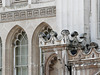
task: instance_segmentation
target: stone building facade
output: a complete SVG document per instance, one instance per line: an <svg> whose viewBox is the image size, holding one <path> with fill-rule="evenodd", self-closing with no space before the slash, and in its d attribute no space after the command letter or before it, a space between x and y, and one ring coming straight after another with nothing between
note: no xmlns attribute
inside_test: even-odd
<svg viewBox="0 0 100 75"><path fill-rule="evenodd" d="M99 47L100 41L100 26L99 22L100 18L99 19L100 13L100 0L0 0L0 75L99 75L100 73L100 51Z"/></svg>

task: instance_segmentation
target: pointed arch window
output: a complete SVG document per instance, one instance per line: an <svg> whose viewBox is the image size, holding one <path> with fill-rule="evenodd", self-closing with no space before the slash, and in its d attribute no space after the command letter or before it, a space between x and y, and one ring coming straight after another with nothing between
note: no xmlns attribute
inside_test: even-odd
<svg viewBox="0 0 100 75"><path fill-rule="evenodd" d="M28 75L28 41L26 33L24 31L20 31L22 32L18 33L14 42L15 45L14 50L14 69L15 67L14 71L14 75Z"/></svg>

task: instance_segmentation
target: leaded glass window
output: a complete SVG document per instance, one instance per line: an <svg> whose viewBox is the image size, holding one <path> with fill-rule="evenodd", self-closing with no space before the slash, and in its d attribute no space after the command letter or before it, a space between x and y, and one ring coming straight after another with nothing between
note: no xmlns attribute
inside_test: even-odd
<svg viewBox="0 0 100 75"><path fill-rule="evenodd" d="M18 75L28 75L28 41L26 33L24 31L20 31L22 32L18 33L18 36L17 34L16 39L14 43L15 43L14 54L14 61L15 73L13 74Z"/></svg>

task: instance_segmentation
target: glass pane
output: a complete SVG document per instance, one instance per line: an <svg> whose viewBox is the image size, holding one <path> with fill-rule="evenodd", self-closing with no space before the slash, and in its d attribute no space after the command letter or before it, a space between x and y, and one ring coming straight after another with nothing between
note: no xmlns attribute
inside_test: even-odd
<svg viewBox="0 0 100 75"><path fill-rule="evenodd" d="M28 75L27 72L27 67L24 67L24 65L27 65L28 61L28 45L27 47L28 41L27 36L25 32L24 31L20 33L19 32L18 39L20 40L16 41L16 46L17 46L15 50L16 53L15 54L16 68L16 75Z"/></svg>
<svg viewBox="0 0 100 75"><path fill-rule="evenodd" d="M0 49L0 67L2 67L2 51Z"/></svg>
<svg viewBox="0 0 100 75"><path fill-rule="evenodd" d="M27 56L21 56L21 65L27 65Z"/></svg>
<svg viewBox="0 0 100 75"><path fill-rule="evenodd" d="M27 52L28 50L27 46L21 46L21 55L27 55L29 53Z"/></svg>
<svg viewBox="0 0 100 75"><path fill-rule="evenodd" d="M0 39L0 67L2 67L2 43L1 45L2 41L1 43L1 37ZM1 75L1 74L0 73L0 75Z"/></svg>
<svg viewBox="0 0 100 75"><path fill-rule="evenodd" d="M2 43L1 36L0 38L0 43Z"/></svg>
<svg viewBox="0 0 100 75"><path fill-rule="evenodd" d="M0 70L0 75L2 75L2 70Z"/></svg>
<svg viewBox="0 0 100 75"><path fill-rule="evenodd" d="M100 6L99 8L99 23L100 21Z"/></svg>
<svg viewBox="0 0 100 75"><path fill-rule="evenodd" d="M0 67L2 67L2 58L0 56Z"/></svg>
<svg viewBox="0 0 100 75"><path fill-rule="evenodd" d="M18 36L19 41L20 40L24 37L20 34L19 36Z"/></svg>
<svg viewBox="0 0 100 75"><path fill-rule="evenodd" d="M16 47L16 55L20 55L20 47Z"/></svg>
<svg viewBox="0 0 100 75"><path fill-rule="evenodd" d="M2 44L0 42L0 57L2 57Z"/></svg>
<svg viewBox="0 0 100 75"><path fill-rule="evenodd" d="M17 56L16 59L16 64L17 66L20 65L20 56Z"/></svg>
<svg viewBox="0 0 100 75"><path fill-rule="evenodd" d="M24 36L25 34L26 33L22 31L22 35Z"/></svg>
<svg viewBox="0 0 100 75"><path fill-rule="evenodd" d="M27 38L28 39L26 34L25 33L24 37L26 40L27 42Z"/></svg>
<svg viewBox="0 0 100 75"><path fill-rule="evenodd" d="M0 47L0 57L2 57L2 51Z"/></svg>
<svg viewBox="0 0 100 75"><path fill-rule="evenodd" d="M21 41L21 45L27 45L27 41L24 37Z"/></svg>
<svg viewBox="0 0 100 75"><path fill-rule="evenodd" d="M18 39L16 42L16 45L20 45L20 41Z"/></svg>
<svg viewBox="0 0 100 75"><path fill-rule="evenodd" d="M22 75L28 75L28 71L27 67L23 67L22 70Z"/></svg>
<svg viewBox="0 0 100 75"><path fill-rule="evenodd" d="M16 75L21 75L21 68L16 68Z"/></svg>

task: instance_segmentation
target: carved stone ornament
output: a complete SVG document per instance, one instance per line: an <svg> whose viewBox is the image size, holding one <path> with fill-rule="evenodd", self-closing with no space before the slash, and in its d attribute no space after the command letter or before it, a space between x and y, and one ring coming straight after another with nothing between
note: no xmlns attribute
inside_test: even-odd
<svg viewBox="0 0 100 75"><path fill-rule="evenodd" d="M39 40L40 46L53 45L62 44L66 44L66 50L70 50L68 51L72 54L70 55L76 55L78 51L78 50L82 50L86 55L92 48L98 49L98 44L94 42L91 42L89 45L87 42L86 35L88 34L84 33L80 35L79 34L77 31L74 31L74 32L70 34L69 30L62 30L61 32L61 36L60 40L59 37L57 33L55 31L51 30L48 34L46 34L43 32L41 32L39 36Z"/></svg>
<svg viewBox="0 0 100 75"><path fill-rule="evenodd" d="M32 19L40 18L51 17L55 17L56 15L56 7L55 6L51 6L49 7L36 8L32 9L22 10L12 11L0 13L0 22L6 22L15 21L26 20L29 19L27 20Z"/></svg>

